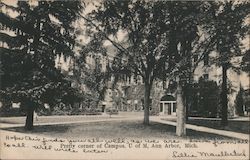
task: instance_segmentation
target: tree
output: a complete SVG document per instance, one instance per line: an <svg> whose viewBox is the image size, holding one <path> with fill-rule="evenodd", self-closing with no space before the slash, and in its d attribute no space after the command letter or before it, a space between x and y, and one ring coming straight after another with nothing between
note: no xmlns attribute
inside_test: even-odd
<svg viewBox="0 0 250 160"><path fill-rule="evenodd" d="M167 3L162 1L125 1L121 2L115 1L106 1L100 5L98 9L91 14L92 20L90 24L93 25L93 21L100 26L94 25L98 27L98 31L105 34L107 39L119 50L112 65L110 68L112 73L120 73L130 75L134 75L134 77L141 76L144 82L145 91L144 96L144 124L149 124L149 110L151 89L155 79L166 79L167 74L172 71L175 65L170 65L175 63L175 58L179 57L172 54L168 51L168 47L170 36L169 24L167 8ZM127 35L126 47L112 40L107 36L111 35L116 36L119 31L125 31Z"/></svg>
<svg viewBox="0 0 250 160"><path fill-rule="evenodd" d="M236 113L240 116L244 115L243 107L244 103L243 95L244 93L244 88L243 90L242 86L240 86L240 90L238 92L236 96L235 103L235 105Z"/></svg>
<svg viewBox="0 0 250 160"><path fill-rule="evenodd" d="M89 43L84 45L82 44L78 44L79 50L79 52L77 56L75 56L74 60L74 66L75 66L73 70L74 73L73 77L77 83L78 87L84 86L86 94L86 95L90 94L91 95L88 99L88 96L85 97L85 100L88 101L88 105L89 107L91 102L91 104L93 109L98 107L100 101L104 99L104 95L106 91L107 87L107 82L109 78L107 72L103 71L103 67L100 61L102 60L102 54L100 53L105 53L105 49L101 47L101 44L93 42L95 38L91 38L94 39ZM87 57L89 58L91 57L92 64L89 63L85 61L87 61ZM92 53L94 52L95 54Z"/></svg>
<svg viewBox="0 0 250 160"><path fill-rule="evenodd" d="M151 88L155 79L167 80L165 79L167 78L171 79L182 72L187 70L187 60L191 58L189 51L191 51L191 44L194 40L196 36L196 31L197 27L195 21L196 17L192 19L197 11L192 12L190 8L199 6L199 3L179 3L175 6L179 6L178 10L181 15L178 17L178 14L174 13L176 11L170 11L172 2L156 1L141 1L106 1L101 3L97 9L90 14L89 18L83 17L89 23L89 28L94 26L94 30L89 32L99 36L101 43L105 38L112 43L118 50L116 56L110 69L112 73L119 73L129 75L127 76L134 75L134 77L140 76L143 78L145 90L144 99L145 108L144 111L144 124L149 124L149 108ZM119 42L109 37L111 36L116 37L120 30L126 33L125 42ZM182 51L178 51L178 45L181 44ZM177 23L177 18L182 18L182 22ZM180 27L186 23L185 27ZM178 23L179 28L175 28ZM184 34L185 36L184 40L182 39ZM181 99L178 102L183 103ZM182 13L181 10L185 10ZM184 16L188 13L188 16Z"/></svg>
<svg viewBox="0 0 250 160"><path fill-rule="evenodd" d="M188 108L191 108L191 88L193 81L193 74L196 68L201 61L209 54L212 49L213 42L210 41L211 37L204 38L200 32L198 28L203 25L204 14L203 13L206 8L206 2L177 2L173 1L168 3L169 23L170 28L169 41L169 52L174 60L170 65L173 66L173 70L168 74L167 78L175 78L177 86L176 94L177 100L177 110L178 108L177 117L177 125L176 132L178 136L185 135L185 125L188 113ZM197 61L193 62L194 56L197 56Z"/></svg>
<svg viewBox="0 0 250 160"><path fill-rule="evenodd" d="M235 56L241 56L241 47L240 49L241 40L245 37L248 30L247 26L244 26L244 21L246 17L249 13L249 2L245 1L238 3L234 3L234 1L219 1L217 2L210 2L209 5L207 14L206 23L202 26L207 29L207 33L213 36L213 41L215 42L215 46L216 50L219 54L217 61L217 65L221 66L222 70L222 90L221 94L222 112L222 118L221 125L225 127L228 123L228 100L227 93L228 95L227 80L227 70L233 67L231 61Z"/></svg>
<svg viewBox="0 0 250 160"><path fill-rule="evenodd" d="M0 13L0 24L4 29L8 29L15 32L15 36L11 36L8 34L1 32L0 40L7 45L1 46L1 63L3 68L1 92L1 96L10 96L12 101L20 101L27 111L25 128L29 130L33 128L33 114L35 109L48 101L52 103L53 97L57 96L58 90L70 87L70 83L67 83L63 76L57 68L55 68L55 61L56 55L61 54L68 56L73 55L74 38L75 38L73 30L72 23L77 17L82 8L81 2L77 1L70 2L68 1L61 2L57 1L40 1L35 4L31 4L25 1L18 1L16 7L10 6L1 2L1 6L5 6L6 10L17 13L16 17L11 17L6 13ZM51 97L46 96L50 93Z"/></svg>
<svg viewBox="0 0 250 160"><path fill-rule="evenodd" d="M104 33L107 35L115 35L121 30L126 32L128 39L126 43L127 47L124 47L118 43L112 41L114 46L118 49L118 53L116 55L115 60L110 68L111 72L118 76L118 72L129 75L140 76L143 78L145 88L144 103L145 107L144 112L144 124L149 124L149 105L151 89L155 78L160 78L165 69L168 57L164 51L167 45L166 37L167 33L164 29L168 27L168 24L164 23L164 21L166 14L162 5L165 2L141 1L104 1L99 6L97 11L93 11L91 15L92 19L91 20L96 24L100 24L98 28L102 35Z"/></svg>
<svg viewBox="0 0 250 160"><path fill-rule="evenodd" d="M107 87L107 83L106 83L108 79L107 74L107 73L101 71L100 67L96 66L93 70L89 69L81 72L85 74L85 75L83 78L83 84L85 84L89 91L89 92L92 96L92 100L91 101L95 108L96 107L98 106L100 101L103 100L104 100L104 95L106 91ZM99 64L99 62L96 63Z"/></svg>

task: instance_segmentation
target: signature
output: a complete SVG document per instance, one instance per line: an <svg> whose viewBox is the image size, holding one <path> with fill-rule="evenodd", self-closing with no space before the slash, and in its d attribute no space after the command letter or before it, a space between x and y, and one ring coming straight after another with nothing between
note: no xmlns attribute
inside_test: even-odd
<svg viewBox="0 0 250 160"><path fill-rule="evenodd" d="M187 158L198 157L246 157L246 155L245 150L239 151L234 150L232 151L227 151L211 152L202 152L198 151L194 153L190 152L183 152L177 151L173 151L172 157L175 158L185 158L189 157Z"/></svg>

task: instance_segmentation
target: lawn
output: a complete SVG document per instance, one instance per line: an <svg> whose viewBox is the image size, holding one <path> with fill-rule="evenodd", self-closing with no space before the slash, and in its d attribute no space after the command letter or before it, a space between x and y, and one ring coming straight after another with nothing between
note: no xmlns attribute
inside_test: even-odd
<svg viewBox="0 0 250 160"><path fill-rule="evenodd" d="M84 138L90 137L113 138L149 138L160 139L164 138L173 139L177 139L181 137L175 136L175 127L169 125L152 122L149 126L143 125L141 121L135 120L126 121L122 121L102 122L82 123L74 124L54 125L50 125L36 126L33 131L26 131L21 127L6 128L5 130L26 133L30 133L36 135L41 135L53 137L64 138ZM191 130L187 130L187 136L183 138L186 139L233 139L227 137Z"/></svg>
<svg viewBox="0 0 250 160"><path fill-rule="evenodd" d="M67 122L83 121L86 120L99 120L110 119L110 116L108 115L102 116L104 115L85 116L81 115L75 116L77 115L74 115L70 116L39 116L37 121L34 117L34 124L46 123L50 123ZM8 117L6 118L0 118L0 123L18 124L25 124L25 121L26 117ZM122 118L122 116L120 116L112 115L111 118Z"/></svg>
<svg viewBox="0 0 250 160"><path fill-rule="evenodd" d="M187 122L187 124L191 124L199 126L209 127L210 128L223 130L237 132L241 133L248 134L250 133L250 128L249 121L244 121L236 120L238 121L233 120L229 120L228 122L228 126L224 127L221 126L221 122L220 120L216 120L198 119L189 119ZM172 121L176 121L176 119L165 119L163 120Z"/></svg>

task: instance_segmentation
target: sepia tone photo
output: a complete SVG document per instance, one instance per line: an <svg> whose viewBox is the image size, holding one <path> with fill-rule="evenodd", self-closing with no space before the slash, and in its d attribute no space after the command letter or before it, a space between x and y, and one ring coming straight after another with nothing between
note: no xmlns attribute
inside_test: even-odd
<svg viewBox="0 0 250 160"><path fill-rule="evenodd" d="M0 159L33 159L42 160L59 159L103 160L249 160L250 120L250 87L249 83L250 55L249 25L250 19L250 2L233 0L202 1L173 0L28 0L0 0Z"/></svg>

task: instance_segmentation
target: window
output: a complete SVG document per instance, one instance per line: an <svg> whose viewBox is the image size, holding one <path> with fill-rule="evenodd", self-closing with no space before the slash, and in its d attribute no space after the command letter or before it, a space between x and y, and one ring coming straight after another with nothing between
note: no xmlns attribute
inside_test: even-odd
<svg viewBox="0 0 250 160"><path fill-rule="evenodd" d="M141 99L141 102L142 106L141 107L143 111L144 109L144 99Z"/></svg>
<svg viewBox="0 0 250 160"><path fill-rule="evenodd" d="M102 105L102 112L106 111L105 110L106 105Z"/></svg>
<svg viewBox="0 0 250 160"><path fill-rule="evenodd" d="M137 84L137 78L134 78L134 84Z"/></svg>
<svg viewBox="0 0 250 160"><path fill-rule="evenodd" d="M136 103L134 106L134 110L137 111L138 109L138 105Z"/></svg>

